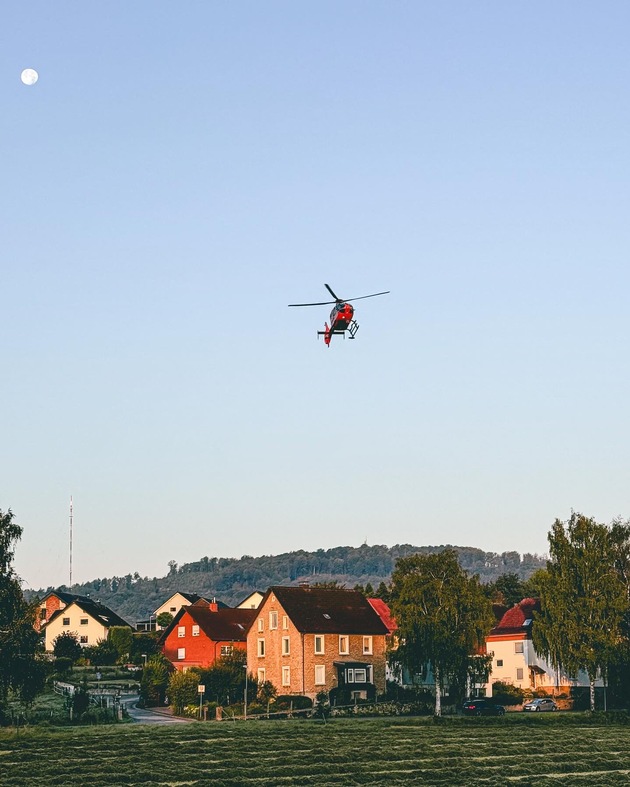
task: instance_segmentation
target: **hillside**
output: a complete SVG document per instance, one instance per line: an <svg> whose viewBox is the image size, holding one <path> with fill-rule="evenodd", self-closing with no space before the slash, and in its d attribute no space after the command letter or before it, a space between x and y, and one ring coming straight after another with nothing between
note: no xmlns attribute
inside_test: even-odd
<svg viewBox="0 0 630 787"><path fill-rule="evenodd" d="M335 580L351 588L358 584L370 583L375 587L382 581L388 582L397 558L416 553L432 553L441 551L449 545L418 547L406 544L391 546L365 544L359 547L340 547L312 552L298 551L272 556L230 558L204 557L197 561L179 566L171 561L169 573L165 577L143 578L137 573L119 577L104 578L59 589L82 595L88 595L106 605L130 623L146 618L175 591L183 591L215 598L234 606L255 589L265 591L270 585L295 584L300 581L320 582ZM471 574L478 574L482 582L492 582L503 573L515 573L525 580L537 569L547 565L542 556L526 553L522 556L516 552L493 553L470 547L451 547L458 553L461 566ZM42 596L53 587L25 593L26 597Z"/></svg>

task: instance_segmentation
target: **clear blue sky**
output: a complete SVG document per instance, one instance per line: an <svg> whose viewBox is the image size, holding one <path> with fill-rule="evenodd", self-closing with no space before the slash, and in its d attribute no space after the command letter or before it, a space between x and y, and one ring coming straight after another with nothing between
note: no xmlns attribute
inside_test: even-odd
<svg viewBox="0 0 630 787"><path fill-rule="evenodd" d="M630 201L630 7L627 2L238 2L163 2L52 3L35 0L3 9L0 60L2 185L0 192L1 291L0 510L12 508L25 532L14 565L29 587L68 582L68 497L74 496L74 580L120 574L163 575L169 561L371 543L458 544L491 550L546 551L549 526L575 509L603 521L630 516L628 388ZM357 341L316 341L329 308L287 309L290 302L326 300L325 281L344 298L389 289L392 295L356 303ZM27 66L39 70L39 83L27 88L18 77Z"/></svg>

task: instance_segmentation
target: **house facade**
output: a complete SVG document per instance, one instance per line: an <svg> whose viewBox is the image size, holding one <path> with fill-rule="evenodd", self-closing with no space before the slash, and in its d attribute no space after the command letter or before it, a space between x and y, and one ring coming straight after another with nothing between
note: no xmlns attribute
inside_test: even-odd
<svg viewBox="0 0 630 787"><path fill-rule="evenodd" d="M493 683L498 681L511 684L525 690L541 690L551 694L562 692L568 693L572 687L578 686L589 687L588 675L581 670L577 676L570 676L561 670L556 670L542 657L534 649L532 638L532 628L534 624L534 612L540 609L539 599L527 598L506 611L486 639L486 653L492 656L492 669L488 683L483 688L487 696L491 696ZM594 684L599 687L604 684L600 679Z"/></svg>
<svg viewBox="0 0 630 787"><path fill-rule="evenodd" d="M192 667L207 668L213 665L216 660L231 653L235 650L246 650L246 631L257 611L250 609L235 609L219 606L218 602L208 602L201 600L192 605L181 608L170 625L165 629L158 642L161 651L177 670L186 671Z"/></svg>
<svg viewBox="0 0 630 787"><path fill-rule="evenodd" d="M89 597L74 594L59 590L54 590L47 593L39 603L39 612L34 625L35 629L39 631L46 625L55 612L66 607L75 600L90 601Z"/></svg>
<svg viewBox="0 0 630 787"><path fill-rule="evenodd" d="M326 691L337 704L357 698L370 699L385 691L386 639L389 630L364 596L356 591L303 586L297 587L274 586L266 592L247 632L247 662L249 671L261 682L270 681L280 694L299 694L315 698L320 691Z"/></svg>
<svg viewBox="0 0 630 787"><path fill-rule="evenodd" d="M106 606L85 597L77 597L62 608L55 611L43 628L45 640L45 650L50 652L54 650L55 639L61 634L66 632L73 633L82 647L93 646L97 644L100 639L107 639L110 628L114 626L124 626L132 628L127 622Z"/></svg>
<svg viewBox="0 0 630 787"><path fill-rule="evenodd" d="M251 593L237 605L237 608L257 609L259 606L264 596L264 593L258 590L256 590Z"/></svg>

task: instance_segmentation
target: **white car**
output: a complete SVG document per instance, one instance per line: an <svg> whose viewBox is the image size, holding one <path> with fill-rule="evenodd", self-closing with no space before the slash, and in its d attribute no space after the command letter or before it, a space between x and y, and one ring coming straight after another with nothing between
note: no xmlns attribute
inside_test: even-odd
<svg viewBox="0 0 630 787"><path fill-rule="evenodd" d="M558 705L550 698L536 698L522 706L524 711L534 711L538 712L545 711L557 711Z"/></svg>

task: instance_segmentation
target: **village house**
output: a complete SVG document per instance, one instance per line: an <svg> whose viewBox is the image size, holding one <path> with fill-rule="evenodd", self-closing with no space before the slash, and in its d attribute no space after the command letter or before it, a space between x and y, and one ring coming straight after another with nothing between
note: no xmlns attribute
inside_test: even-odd
<svg viewBox="0 0 630 787"><path fill-rule="evenodd" d="M235 649L246 650L246 631L256 613L254 609L236 609L225 607L220 607L218 602L210 602L200 600L191 605L180 608L172 622L161 635L158 644L163 654L177 670L184 671L192 667L209 668L218 658L231 654Z"/></svg>
<svg viewBox="0 0 630 787"><path fill-rule="evenodd" d="M492 696L492 684L498 681L511 684L525 690L541 690L550 694L562 692L569 693L571 688L577 686L589 687L588 675L581 670L574 678L554 668L534 650L532 638L532 629L534 622L534 612L540 609L539 599L526 598L506 611L486 639L486 653L492 656L492 670L489 681L483 688L487 696ZM600 688L603 684L600 679L594 684Z"/></svg>
<svg viewBox="0 0 630 787"><path fill-rule="evenodd" d="M191 605L201 601L208 603L211 599L207 599L197 594L178 591L172 595L165 601L149 616L148 620L136 621L136 631L157 631L164 630L167 626L160 626L157 622L157 617L163 613L167 613L174 617L182 607ZM217 602L219 607L227 608L227 605L221 602Z"/></svg>
<svg viewBox="0 0 630 787"><path fill-rule="evenodd" d="M50 652L54 651L54 642L59 635L66 632L74 633L81 647L94 646L101 640L107 639L110 628L116 626L133 627L109 608L102 604L86 597L76 597L62 608L56 610L43 628L45 639L45 650Z"/></svg>
<svg viewBox="0 0 630 787"><path fill-rule="evenodd" d="M258 590L256 590L251 593L237 605L237 608L257 609L259 607L262 600L264 596L264 593Z"/></svg>
<svg viewBox="0 0 630 787"><path fill-rule="evenodd" d="M90 601L89 597L70 593L59 590L52 590L45 595L39 604L39 614L36 619L34 625L35 629L39 631L45 626L55 612L64 608L73 601L77 600Z"/></svg>
<svg viewBox="0 0 630 787"><path fill-rule="evenodd" d="M299 694L315 698L320 691L330 692L331 701L338 704L358 698L371 699L385 691L386 639L388 628L364 596L357 591L302 585L298 587L275 586L268 589L247 631L247 665L259 682L270 681L280 694Z"/></svg>

